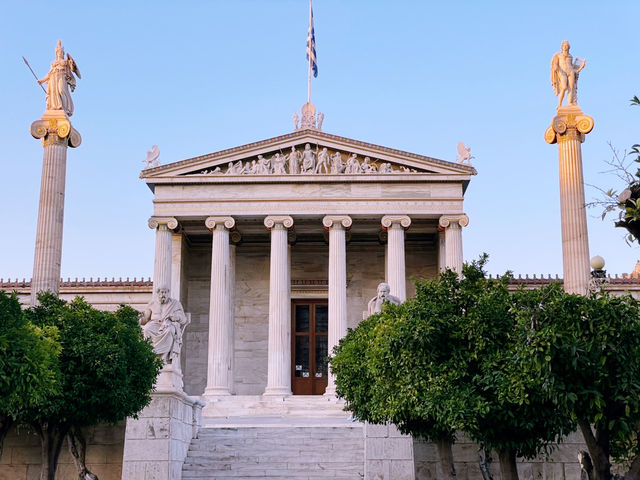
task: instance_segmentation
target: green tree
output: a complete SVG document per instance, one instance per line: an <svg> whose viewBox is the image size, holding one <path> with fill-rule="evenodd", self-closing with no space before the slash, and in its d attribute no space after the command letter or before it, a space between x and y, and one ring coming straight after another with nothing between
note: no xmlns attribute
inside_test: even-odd
<svg viewBox="0 0 640 480"><path fill-rule="evenodd" d="M585 439L594 465L596 480L609 480L613 478L611 471L611 458L629 467L625 479L630 480L640 479L640 447L638 440L640 421L640 308L637 301L629 296L616 297L603 293L587 297L566 294L558 288L550 287L529 294L528 305L522 304L518 314L523 322L531 322L533 326L528 343L523 343L522 358L527 359L529 374L544 379L546 387L553 390L558 405L567 405L578 424Z"/></svg>
<svg viewBox="0 0 640 480"><path fill-rule="evenodd" d="M81 428L101 423L115 423L135 414L151 402L150 392L161 367L161 362L153 352L152 347L143 337L137 321L137 311L123 305L115 314L94 309L80 297L68 304L51 294L39 295L40 305L24 311L26 315L35 325L58 328L61 348L60 358L61 389L58 394L49 396L40 408L30 410L28 420L41 438L43 463L41 478L45 480L54 480L60 450L65 436L69 433L72 446L79 450L76 460L80 462L80 479L88 473L84 464L84 440L81 433Z"/></svg>
<svg viewBox="0 0 640 480"><path fill-rule="evenodd" d="M59 393L59 375L58 356L61 347L57 341L57 331L56 327L39 328L28 322L24 316L16 295L7 295L4 291L0 291L0 458L5 437L14 423L22 419L26 411L39 408L51 394Z"/></svg>

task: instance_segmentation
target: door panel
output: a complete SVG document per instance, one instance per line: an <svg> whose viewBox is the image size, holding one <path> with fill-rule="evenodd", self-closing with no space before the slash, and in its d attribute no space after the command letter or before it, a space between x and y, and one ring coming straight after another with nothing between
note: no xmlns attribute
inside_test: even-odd
<svg viewBox="0 0 640 480"><path fill-rule="evenodd" d="M327 344L328 322L328 308L326 300L292 300L292 390L294 395L320 395L324 393L327 385L327 376L328 372L327 361L328 351Z"/></svg>

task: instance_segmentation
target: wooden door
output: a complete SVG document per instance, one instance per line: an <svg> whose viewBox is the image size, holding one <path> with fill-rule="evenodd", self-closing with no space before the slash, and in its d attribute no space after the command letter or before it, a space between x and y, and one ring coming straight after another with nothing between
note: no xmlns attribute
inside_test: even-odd
<svg viewBox="0 0 640 480"><path fill-rule="evenodd" d="M328 351L328 307L327 300L292 300L292 391L294 395L320 395L324 393L327 386L328 367L327 363Z"/></svg>

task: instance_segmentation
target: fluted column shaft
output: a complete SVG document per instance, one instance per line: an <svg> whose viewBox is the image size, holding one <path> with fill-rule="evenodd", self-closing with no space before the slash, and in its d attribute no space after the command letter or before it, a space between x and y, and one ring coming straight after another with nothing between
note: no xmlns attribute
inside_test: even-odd
<svg viewBox="0 0 640 480"><path fill-rule="evenodd" d="M405 215L388 215L383 217L381 221L382 227L387 229L388 238L387 257L387 268L388 282L390 286L390 294L395 296L404 302L406 299L406 279L405 256L405 236L404 231L410 226L411 222L410 218Z"/></svg>
<svg viewBox="0 0 640 480"><path fill-rule="evenodd" d="M268 377L264 395L291 395L291 308L289 251L288 242L288 228L293 227L293 219L289 216L269 216L265 218L264 224L271 231L270 274L268 350Z"/></svg>
<svg viewBox="0 0 640 480"><path fill-rule="evenodd" d="M324 227L329 230L329 254L328 277L328 351L331 356L333 349L347 333L346 252L346 230L352 225L352 219L345 215L324 216L323 221ZM325 395L334 396L336 390L334 374L329 374Z"/></svg>
<svg viewBox="0 0 640 480"><path fill-rule="evenodd" d="M176 229L178 225L177 219L170 217L151 217L149 220L149 227L156 230L156 239L154 265L153 288L154 294L159 287L170 289L172 281L172 230ZM173 298L179 298L179 292L178 296Z"/></svg>
<svg viewBox="0 0 640 480"><path fill-rule="evenodd" d="M589 249L581 150L581 144L584 140L584 135L590 132L593 127L593 118L582 114L578 106L558 107L558 115L553 119L552 124L545 133L545 140L549 143L558 143L562 241L564 288L566 292L585 295L588 290L590 275Z"/></svg>
<svg viewBox="0 0 640 480"><path fill-rule="evenodd" d="M229 300L231 291L230 280L232 276L231 271L229 240L229 230L235 226L235 220L231 217L208 217L205 224L212 232L212 249L209 327L208 360L207 383L204 396L230 395L230 379L232 346L231 341L231 325L230 304Z"/></svg>
<svg viewBox="0 0 640 480"><path fill-rule="evenodd" d="M32 304L35 304L37 292L46 291L59 293L63 232L65 185L67 146L66 142L45 144L44 150L39 209L38 216L32 285Z"/></svg>
<svg viewBox="0 0 640 480"><path fill-rule="evenodd" d="M438 271L443 272L446 268L446 246L445 229L441 227L438 227L438 232L437 236L438 240Z"/></svg>
<svg viewBox="0 0 640 480"><path fill-rule="evenodd" d="M444 215L439 218L439 226L445 229L445 244L444 248L445 252L445 261L444 267L452 270L460 275L462 274L463 258L462 231L462 227L467 226L469 221L465 214L457 215Z"/></svg>
<svg viewBox="0 0 640 480"><path fill-rule="evenodd" d="M33 137L42 140L44 151L39 208L34 257L34 265L31 289L31 304L35 305L37 301L37 293L44 291L59 292L63 233L65 187L67 147L75 148L81 144L81 136L71 125L69 120L63 111L53 111L47 110L41 119L32 123L30 130Z"/></svg>

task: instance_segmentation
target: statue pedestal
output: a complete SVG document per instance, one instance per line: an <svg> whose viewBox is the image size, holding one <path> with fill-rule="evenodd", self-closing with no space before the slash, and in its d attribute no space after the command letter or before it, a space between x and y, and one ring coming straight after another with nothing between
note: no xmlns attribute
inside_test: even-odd
<svg viewBox="0 0 640 480"><path fill-rule="evenodd" d="M171 365L167 364L162 369L156 380L154 390L158 393L165 393L174 392L183 393L183 376L181 371L179 368L175 368Z"/></svg>

